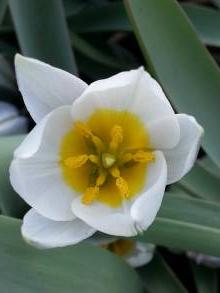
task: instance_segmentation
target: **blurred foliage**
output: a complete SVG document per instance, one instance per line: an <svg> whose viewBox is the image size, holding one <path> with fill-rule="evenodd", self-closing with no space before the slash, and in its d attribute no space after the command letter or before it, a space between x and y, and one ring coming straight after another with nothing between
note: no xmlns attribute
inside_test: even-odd
<svg viewBox="0 0 220 293"><path fill-rule="evenodd" d="M101 249L82 244L75 247L42 252L27 246L20 238L20 220L13 218L22 218L28 207L12 189L9 182L8 169L15 148L24 137L19 136L0 138L0 212L4 215L0 216L0 244L1 292L117 292L143 292L143 288L152 293L180 292L219 293L218 269L197 265L195 261L186 258L186 250L194 251L220 257L220 157L219 115L220 77L218 65L220 61L220 0L179 1L169 0L127 0L123 1L97 0L31 0L0 0L0 94L1 100L12 102L30 119L30 129L34 124L25 108L20 95L17 89L13 65L14 53L20 52L28 56L34 57L78 75L88 83L98 79L108 77L120 71L136 68L143 64L160 82L176 110L194 114L206 131L198 161L192 171L179 182L168 187L162 206L155 222L145 234L139 237L144 241L152 242L158 245L155 257L151 263L135 272L115 256Z"/></svg>

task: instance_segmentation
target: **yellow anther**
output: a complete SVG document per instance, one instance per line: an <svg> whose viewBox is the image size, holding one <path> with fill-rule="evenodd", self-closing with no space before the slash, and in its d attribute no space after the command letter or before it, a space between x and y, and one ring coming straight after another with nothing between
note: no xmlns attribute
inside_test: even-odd
<svg viewBox="0 0 220 293"><path fill-rule="evenodd" d="M129 190L128 185L125 179L121 178L123 177L118 177L116 180L116 185L120 192L122 197L125 199L128 198L129 194Z"/></svg>
<svg viewBox="0 0 220 293"><path fill-rule="evenodd" d="M76 156L70 157L66 159L65 160L64 162L67 167L72 168L78 168L85 164L86 163L88 159L88 155L83 154L83 155Z"/></svg>
<svg viewBox="0 0 220 293"><path fill-rule="evenodd" d="M99 159L97 155L95 155L91 154L90 156L89 154L89 160L93 163L97 165L99 164Z"/></svg>
<svg viewBox="0 0 220 293"><path fill-rule="evenodd" d="M94 135L91 130L85 123L81 122L76 122L75 125L76 129L80 132L81 135L87 138L90 138L95 146L99 152L103 151L105 147L102 140L97 136Z"/></svg>
<svg viewBox="0 0 220 293"><path fill-rule="evenodd" d="M155 161L155 154L152 152L151 151L147 152L141 150L139 151L133 155L133 159L134 161L142 163L147 162L151 162Z"/></svg>
<svg viewBox="0 0 220 293"><path fill-rule="evenodd" d="M90 129L85 123L81 122L76 122L75 125L76 129L80 132L81 135L88 138L92 136L92 133Z"/></svg>
<svg viewBox="0 0 220 293"><path fill-rule="evenodd" d="M118 167L117 166L113 166L113 167L109 169L111 175L115 178L121 177L120 176L120 171Z"/></svg>
<svg viewBox="0 0 220 293"><path fill-rule="evenodd" d="M109 168L113 166L116 161L116 157L112 154L108 153L103 153L101 157L102 157L102 163L104 168Z"/></svg>
<svg viewBox="0 0 220 293"><path fill-rule="evenodd" d="M85 192L82 198L82 203L86 205L87 205L93 202L97 197L99 193L99 187L97 186L93 186L95 187L88 187Z"/></svg>
<svg viewBox="0 0 220 293"><path fill-rule="evenodd" d="M105 183L107 176L107 172L105 170L101 170L99 175L96 181L96 186L101 186Z"/></svg>
<svg viewBox="0 0 220 293"><path fill-rule="evenodd" d="M110 150L114 151L117 150L118 146L122 143L123 139L123 130L121 126L119 125L114 125L112 129L111 130L111 135Z"/></svg>
<svg viewBox="0 0 220 293"><path fill-rule="evenodd" d="M92 134L92 141L94 144L98 152L100 152L104 151L105 147L103 141L98 137Z"/></svg>
<svg viewBox="0 0 220 293"><path fill-rule="evenodd" d="M125 153L121 155L119 161L120 159L120 164L122 165L127 163L131 161L133 159L133 155L130 153Z"/></svg>

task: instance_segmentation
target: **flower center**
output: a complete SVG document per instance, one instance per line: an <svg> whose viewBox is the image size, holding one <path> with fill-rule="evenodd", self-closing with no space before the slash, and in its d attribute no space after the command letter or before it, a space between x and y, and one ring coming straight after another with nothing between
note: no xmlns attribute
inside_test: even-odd
<svg viewBox="0 0 220 293"><path fill-rule="evenodd" d="M118 206L123 200L127 200L133 196L143 184L147 165L155 161L155 156L153 152L149 147L149 140L145 129L136 116L130 113L111 110L102 109L93 114L88 120L84 122L78 121L74 123L74 127L63 140L61 148L61 164L65 181L70 184L73 188L82 193L82 202L87 205L97 200L108 204L112 206ZM134 181L139 184L132 184L132 175Z"/></svg>

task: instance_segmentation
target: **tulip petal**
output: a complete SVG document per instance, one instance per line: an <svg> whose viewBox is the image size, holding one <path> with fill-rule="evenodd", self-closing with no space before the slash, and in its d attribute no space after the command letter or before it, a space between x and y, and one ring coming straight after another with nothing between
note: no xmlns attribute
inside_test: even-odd
<svg viewBox="0 0 220 293"><path fill-rule="evenodd" d="M48 219L38 214L33 208L24 216L22 228L22 234L25 240L29 243L39 248L48 248L61 247L79 243L81 241L93 235L96 231L80 220L76 218L72 221L59 222Z"/></svg>
<svg viewBox="0 0 220 293"><path fill-rule="evenodd" d="M79 197L73 201L72 206L72 210L75 215L97 230L104 233L117 236L133 236L137 235L137 231L135 227L133 219L130 215L129 210L124 212L123 208L112 208L99 202L95 202L89 205L85 205L81 202L81 198Z"/></svg>
<svg viewBox="0 0 220 293"><path fill-rule="evenodd" d="M77 77L72 75L69 73L32 58L23 57L22 55L16 53L15 62L15 66L18 85L20 91L21 91L25 104L33 119L37 122L41 120L44 116L54 109L63 105L71 105L74 100L75 99L80 96L87 86L87 84Z"/></svg>
<svg viewBox="0 0 220 293"><path fill-rule="evenodd" d="M154 255L155 247L155 245L153 244L137 241L136 241L134 250L132 250L132 251L125 259L128 264L135 268L148 264L152 259Z"/></svg>
<svg viewBox="0 0 220 293"><path fill-rule="evenodd" d="M70 106L63 106L53 111L49 114L39 123L37 125L18 148L15 152L15 157L10 167L10 178L12 186L25 201L31 206L37 210L41 215L56 221L67 221L72 220L74 216L71 210L71 203L75 196L74 190L67 186L62 177L61 170L59 163L59 149L62 138L72 127L72 121L70 113Z"/></svg>
<svg viewBox="0 0 220 293"><path fill-rule="evenodd" d="M168 172L168 184L174 183L182 178L193 166L197 156L200 145L201 138L203 133L203 129L196 121L193 117L185 114L176 114L180 127L180 140L177 146L173 149L164 151L164 154L167 162Z"/></svg>
<svg viewBox="0 0 220 293"><path fill-rule="evenodd" d="M156 161L149 165L148 171L148 175L146 181L146 185L145 189L141 195L136 199L131 207L131 215L136 224L136 228L141 232L145 230L152 224L161 205L167 181L167 168L166 161L162 152L156 151L155 153L156 157Z"/></svg>
<svg viewBox="0 0 220 293"><path fill-rule="evenodd" d="M166 183L166 162L162 153L160 151L155 152L156 160L154 163L150 164L148 169L145 188L142 194L138 195L131 201L124 201L122 207L114 208L96 201L88 205L84 205L81 201L81 197L76 198L73 200L72 207L73 213L78 217L97 230L104 233L117 236L132 236L137 235L138 232L144 230L152 223L161 204Z"/></svg>
<svg viewBox="0 0 220 293"><path fill-rule="evenodd" d="M74 102L72 110L73 116L75 120L82 120L86 119L96 110L102 108L106 108L121 111L128 111L137 115L150 132L150 137L152 133L152 148L170 148L175 146L179 140L179 126L173 110L170 104L158 83L141 67L141 68L117 74L109 78L97 81L90 84L81 96ZM154 130L159 128L159 124L163 126L164 121L168 121L167 123L169 127L162 127L160 131L161 136L154 135ZM170 118L173 122L170 123Z"/></svg>

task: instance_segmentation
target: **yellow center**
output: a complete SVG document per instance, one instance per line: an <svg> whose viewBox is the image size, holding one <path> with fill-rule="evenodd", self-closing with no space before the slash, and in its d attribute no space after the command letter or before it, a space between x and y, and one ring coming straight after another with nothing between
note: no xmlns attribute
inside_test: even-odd
<svg viewBox="0 0 220 293"><path fill-rule="evenodd" d="M155 161L155 156L150 146L148 133L144 126L136 115L126 111L119 111L108 109L98 109L85 121L78 121L73 124L73 128L65 135L62 141L60 151L60 164L65 182L76 191L82 194L82 202L85 204L90 204L95 201L99 201L112 207L116 207L120 206L123 200L128 200L140 192L143 187L146 177L147 168L148 164Z"/></svg>

